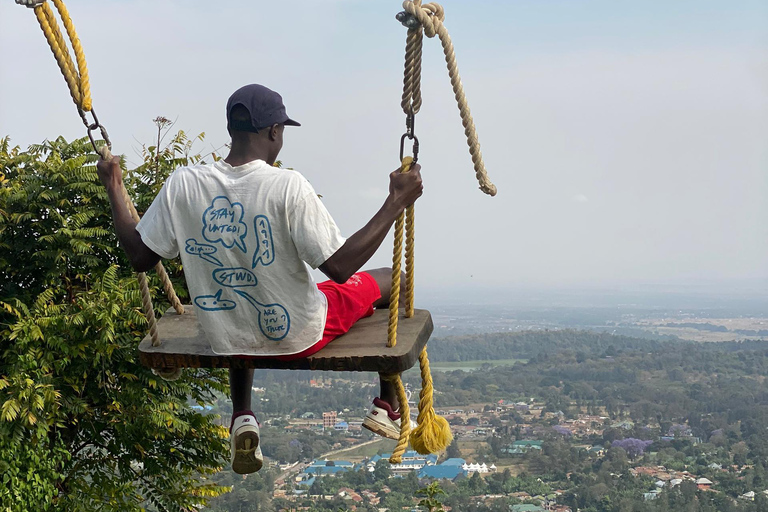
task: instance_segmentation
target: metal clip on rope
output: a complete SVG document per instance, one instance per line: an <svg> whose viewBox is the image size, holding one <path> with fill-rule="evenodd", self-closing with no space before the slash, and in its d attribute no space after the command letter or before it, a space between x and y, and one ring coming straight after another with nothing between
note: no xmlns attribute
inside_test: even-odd
<svg viewBox="0 0 768 512"><path fill-rule="evenodd" d="M412 149L413 163L418 162L419 145L419 141L415 134L415 114L409 114L406 118L406 132L401 136L400 143L399 159L401 163L404 157L405 145L406 138L413 141Z"/></svg>
<svg viewBox="0 0 768 512"><path fill-rule="evenodd" d="M32 8L32 9L44 3L46 1L44 0L15 0L16 4L25 6L28 8Z"/></svg>
<svg viewBox="0 0 768 512"><path fill-rule="evenodd" d="M112 145L106 128L101 124L95 111L92 107L90 111L93 121L91 124L87 119L86 114L82 109L78 109L78 112L87 130L87 134L90 141L95 152L101 155L103 159L108 160L111 156L111 151ZM105 143L105 145L100 147L97 146L93 133L97 128L99 131L102 139Z"/></svg>
<svg viewBox="0 0 768 512"><path fill-rule="evenodd" d="M395 17L401 24L407 28L412 29L419 28L420 24L417 18L409 13L405 11L400 11L402 12L397 13Z"/></svg>

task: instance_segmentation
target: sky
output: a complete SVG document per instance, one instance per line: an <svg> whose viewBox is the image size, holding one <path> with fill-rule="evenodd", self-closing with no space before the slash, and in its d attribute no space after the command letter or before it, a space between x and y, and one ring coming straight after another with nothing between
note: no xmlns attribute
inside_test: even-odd
<svg viewBox="0 0 768 512"><path fill-rule="evenodd" d="M416 285L427 290L474 290L549 287L726 286L766 291L768 263L768 2L691 0L627 2L589 0L445 1L446 25L453 38L462 79L477 129L488 173L500 191L493 199L479 192L438 40L424 40L423 105L416 121L425 191L416 206ZM394 18L400 2L351 0L231 1L69 0L68 5L88 58L94 105L118 152L137 165L142 143L152 144L155 116L166 116L191 135L205 131L205 141L195 147L204 154L228 143L224 116L227 97L242 84L261 83L282 93L289 115L304 126L287 129L281 161L307 176L347 237L363 226L385 201L389 172L398 166L398 145L405 124L400 102L405 29ZM22 147L61 135L71 140L85 133L32 12L7 0L0 3L0 133ZM390 238L366 267L391 265Z"/></svg>

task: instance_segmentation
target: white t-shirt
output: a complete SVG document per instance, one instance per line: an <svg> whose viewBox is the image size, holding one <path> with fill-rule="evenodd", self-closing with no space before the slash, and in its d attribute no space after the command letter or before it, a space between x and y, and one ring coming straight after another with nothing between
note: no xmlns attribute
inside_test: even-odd
<svg viewBox="0 0 768 512"><path fill-rule="evenodd" d="M190 292L201 326L209 338L213 351L218 354L270 356L295 354L307 349L321 339L325 324L327 306L324 294L318 290L304 262L317 269L346 242L332 218L307 180L299 172L275 168L259 159L238 167L233 167L222 161L213 164L179 168L170 176L136 228L145 244L163 258L172 258L180 254Z"/></svg>

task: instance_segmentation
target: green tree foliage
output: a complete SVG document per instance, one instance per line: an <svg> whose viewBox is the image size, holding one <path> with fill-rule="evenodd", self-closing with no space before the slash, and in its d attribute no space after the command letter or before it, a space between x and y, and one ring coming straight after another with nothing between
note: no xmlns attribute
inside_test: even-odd
<svg viewBox="0 0 768 512"><path fill-rule="evenodd" d="M416 495L425 496L425 497L419 501L418 505L428 512L440 512L445 511L438 496L446 494L444 490L443 490L438 482L432 482L425 487L419 490Z"/></svg>
<svg viewBox="0 0 768 512"><path fill-rule="evenodd" d="M108 202L96 176L95 160L86 138L70 142L60 138L22 150L0 138L0 481L0 511L89 511L176 510L193 508L228 489L207 479L223 465L228 449L227 430L189 407L190 403L206 404L213 400L214 392L227 390L222 372L190 371L174 383L163 382L138 363L137 344L146 331L136 282L113 234ZM190 140L181 132L166 149L148 148L143 165L128 174L128 184L143 207L174 166L194 159L184 152ZM180 294L185 294L178 266L173 273ZM156 298L158 313L167 307L161 296Z"/></svg>
<svg viewBox="0 0 768 512"><path fill-rule="evenodd" d="M373 477L375 482L386 482L392 475L391 467L390 462L386 459L382 458L376 462L373 473Z"/></svg>
<svg viewBox="0 0 768 512"><path fill-rule="evenodd" d="M277 510L275 501L272 500L275 479L279 474L279 469L265 467L257 473L245 476L236 474L229 469L220 472L212 479L219 484L231 487L232 491L211 500L205 510L209 512L273 512Z"/></svg>

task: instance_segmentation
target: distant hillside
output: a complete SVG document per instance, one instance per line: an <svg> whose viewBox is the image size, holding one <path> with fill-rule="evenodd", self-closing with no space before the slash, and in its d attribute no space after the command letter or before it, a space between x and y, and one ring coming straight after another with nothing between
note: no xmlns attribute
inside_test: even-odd
<svg viewBox="0 0 768 512"><path fill-rule="evenodd" d="M632 351L655 352L665 346L668 342L586 331L568 330L552 330L509 333L498 333L436 338L429 342L429 358L435 361L462 361L508 359L533 359L542 354L552 354L564 351L581 352L588 355L615 355L627 350Z"/></svg>
<svg viewBox="0 0 768 512"><path fill-rule="evenodd" d="M657 340L589 331L573 330L559 330L533 331L507 333L497 333L444 337L436 337L430 340L428 347L430 359L434 361L447 361L451 362L514 359L532 360L540 356L546 356L566 352L592 357L597 356L614 356L626 353L654 353L667 349L672 346L678 349L688 347L697 351L711 352L759 351L768 349L768 342L760 340L702 343L677 339Z"/></svg>

